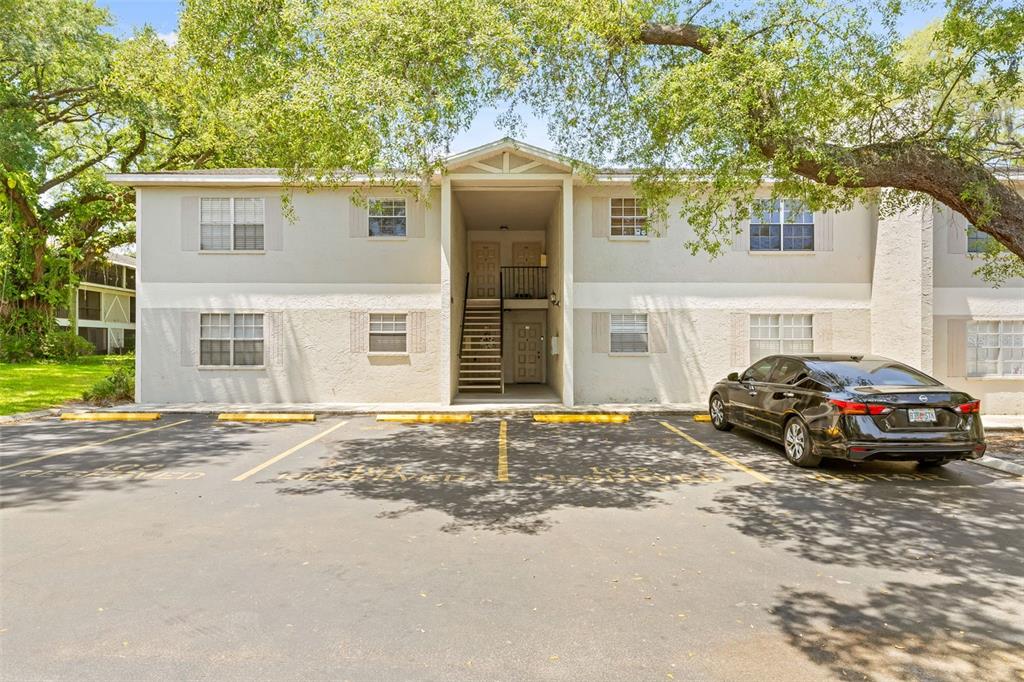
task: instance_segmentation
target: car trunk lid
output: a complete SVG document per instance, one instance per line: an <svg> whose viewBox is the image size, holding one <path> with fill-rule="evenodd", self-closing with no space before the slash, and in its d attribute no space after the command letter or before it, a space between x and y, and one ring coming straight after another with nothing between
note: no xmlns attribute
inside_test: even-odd
<svg viewBox="0 0 1024 682"><path fill-rule="evenodd" d="M863 386L850 388L851 392L859 396L865 403L885 405L891 409L886 413L872 417L881 429L887 431L920 430L943 431L960 431L969 427L969 420L955 409L970 401L970 396L941 386L932 387L910 386Z"/></svg>

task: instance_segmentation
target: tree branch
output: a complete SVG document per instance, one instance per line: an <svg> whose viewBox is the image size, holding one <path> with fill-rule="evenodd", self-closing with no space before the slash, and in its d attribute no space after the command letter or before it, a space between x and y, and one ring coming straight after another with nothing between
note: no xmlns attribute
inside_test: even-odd
<svg viewBox="0 0 1024 682"><path fill-rule="evenodd" d="M666 24L653 22L643 25L640 34L641 43L649 45L662 45L684 47L695 49L705 54L710 54L712 46L705 36L707 29L703 26L692 24Z"/></svg>

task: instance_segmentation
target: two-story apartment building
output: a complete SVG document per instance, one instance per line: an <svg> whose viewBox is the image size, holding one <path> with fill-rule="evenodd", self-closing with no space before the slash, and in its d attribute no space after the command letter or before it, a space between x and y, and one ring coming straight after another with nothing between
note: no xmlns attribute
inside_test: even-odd
<svg viewBox="0 0 1024 682"><path fill-rule="evenodd" d="M125 254L107 253L107 263L95 263L87 269L71 296L68 305L56 310L57 324L63 327L75 327L77 334L91 342L98 354L131 352L135 349L136 309L136 264L134 258ZM71 305L75 305L75 315L71 314Z"/></svg>
<svg viewBox="0 0 1024 682"><path fill-rule="evenodd" d="M275 170L249 169L116 175L113 181L136 187L139 234L137 399L144 402L309 403L409 402L443 404L478 394L537 397L539 388L566 405L597 403L703 403L713 382L770 352L868 351L906 361L980 397L986 413L1024 414L1024 281L1013 281L995 289L971 275L981 241L962 219L941 208L881 219L869 204L838 213L811 213L794 201L766 204L728 252L713 260L683 248L693 232L674 209L666 224L654 225L633 192L629 173L604 173L586 181L558 154L506 139L451 157L423 201L357 176L341 189L298 190L291 193L292 215L282 211L283 182ZM357 191L368 201L351 201Z"/></svg>

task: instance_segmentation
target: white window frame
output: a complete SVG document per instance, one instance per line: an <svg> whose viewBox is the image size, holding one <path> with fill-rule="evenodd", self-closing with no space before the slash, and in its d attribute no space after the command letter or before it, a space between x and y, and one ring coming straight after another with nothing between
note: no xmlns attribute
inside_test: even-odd
<svg viewBox="0 0 1024 682"><path fill-rule="evenodd" d="M967 323L966 334L966 376L973 378L1024 379L1024 320L1016 319L999 319L997 320L972 320ZM997 370L993 373L983 373L972 369L972 365L976 368L979 361L976 354L979 348L996 349L996 358L992 360L984 360L980 362L994 362ZM1010 363L1022 365L1020 373L1016 374L1005 371L1005 366ZM981 345L981 336L996 337L996 345ZM979 331L979 325L997 324L995 332ZM1014 353L1018 358L1007 357Z"/></svg>
<svg viewBox="0 0 1024 682"><path fill-rule="evenodd" d="M409 313L400 311L369 312L367 348L370 355L409 355ZM381 336L402 336L405 341L405 350L372 350L372 343L374 335ZM395 318L401 318L400 322L402 327L400 332L393 327L389 330L382 328L374 331L375 317L382 318L386 317ZM395 325L399 323L399 319L378 319L377 323L382 325L386 324Z"/></svg>
<svg viewBox="0 0 1024 682"><path fill-rule="evenodd" d="M266 245L266 203L264 197L246 197L242 196L236 197L216 196L212 197L201 197L199 209L199 253L228 254L264 254ZM259 201L263 218L262 227L263 232L264 248L260 249L235 249L235 204L236 200L254 200ZM202 240L203 210L202 204L204 200L225 200L229 200L230 210L230 217L228 225L230 244L229 249L204 249Z"/></svg>
<svg viewBox="0 0 1024 682"><path fill-rule="evenodd" d="M257 311L205 311L199 314L199 337L198 356L195 364L201 369L223 369L238 370L261 369L266 368L267 350L267 343L266 326L268 317L265 313ZM236 341L261 341L263 345L262 350L263 362L257 365L239 365L234 363ZM202 343L204 341L228 341L229 355L229 364L225 365L203 364ZM204 315L228 315L230 319L230 336L226 338L203 338L203 319ZM242 315L257 315L261 317L261 336L257 338L235 337L235 317Z"/></svg>
<svg viewBox="0 0 1024 682"><path fill-rule="evenodd" d="M617 356L645 356L650 354L650 318L648 313L644 312L632 312L628 313L609 313L609 354ZM645 350L641 351L632 350L628 351L615 351L614 338L616 333L621 334L630 334L643 333L646 338ZM616 330L616 317L620 318L617 324L621 325L630 323L624 318L632 318L632 324L638 322L638 318L643 318L643 332L635 331L629 331L622 329Z"/></svg>
<svg viewBox="0 0 1024 682"><path fill-rule="evenodd" d="M409 207L407 198L403 197L372 197L368 199L366 231L368 238L378 240L404 240L408 238L409 218ZM375 217L373 211L374 204L385 202L402 202L404 213L403 217L405 221L403 234L399 235L374 235L370 233L370 226L371 220ZM380 218L397 217L392 216L377 215L376 217Z"/></svg>
<svg viewBox="0 0 1024 682"><path fill-rule="evenodd" d="M651 215L650 210L640 198L633 196L609 197L609 239L626 241L635 240L648 240L650 236L650 219ZM628 216L624 215L618 217L623 218L628 218L634 222L641 218L643 219L642 228L642 234L615 234L614 215L614 204L618 201L634 201L634 213ZM641 206L644 210L643 214L639 213ZM639 229L635 224L633 230Z"/></svg>
<svg viewBox="0 0 1024 682"><path fill-rule="evenodd" d="M770 355L814 352L814 315L809 313L750 313L748 320L748 349L750 362L752 363ZM765 353L755 352L755 343L763 344L777 342L777 348ZM786 336L786 330L807 330L807 336ZM797 342L803 343L810 341L810 350L799 349L795 350L791 347ZM786 348L786 342L790 342L790 347ZM777 330L773 337L772 328ZM763 330L768 330L766 335Z"/></svg>
<svg viewBox="0 0 1024 682"><path fill-rule="evenodd" d="M973 255L984 254L988 252L988 245L995 239L990 234L980 231L972 225L968 224L966 230L966 253ZM981 244L983 248L977 249L972 249L972 241L976 244Z"/></svg>
<svg viewBox="0 0 1024 682"><path fill-rule="evenodd" d="M748 252L754 254L776 254L780 253L799 254L811 254L816 252L818 246L815 233L815 214L808 209L804 203L798 200L781 197L776 199L757 199L752 209L747 231L747 242ZM801 205L801 212L811 213L811 223L789 223L787 224L811 228L811 249L786 249L787 203L795 203ZM772 226L779 225L779 248L773 249L753 248L753 226ZM769 202L778 203L779 223L759 222L758 205ZM776 210L773 205L771 211Z"/></svg>

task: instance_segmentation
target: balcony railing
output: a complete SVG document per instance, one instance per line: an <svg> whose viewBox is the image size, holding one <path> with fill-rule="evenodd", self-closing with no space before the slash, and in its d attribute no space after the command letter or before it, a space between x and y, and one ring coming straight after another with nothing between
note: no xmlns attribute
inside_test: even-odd
<svg viewBox="0 0 1024 682"><path fill-rule="evenodd" d="M547 277L547 266L509 266L501 268L502 276L502 293L505 300L536 300L548 298Z"/></svg>

